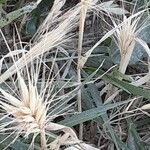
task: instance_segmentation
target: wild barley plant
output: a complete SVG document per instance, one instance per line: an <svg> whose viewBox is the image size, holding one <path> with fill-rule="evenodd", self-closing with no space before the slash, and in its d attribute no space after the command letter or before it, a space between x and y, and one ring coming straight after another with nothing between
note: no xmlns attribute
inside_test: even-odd
<svg viewBox="0 0 150 150"><path fill-rule="evenodd" d="M150 51L146 42L139 37L140 32L146 27L149 25L147 24L146 23L143 27L142 23L145 22L140 20L144 14L145 15L147 9L142 10L134 14L133 12L127 19L126 15L128 14L123 14L123 19L121 24L119 20L120 25L119 23L118 25L112 17L112 22L115 28L116 28L114 33L113 36L119 49L120 53L120 58L119 67L118 71L122 74L125 74L127 67L128 66L131 59L132 54L136 44L140 44L149 56L150 56ZM136 81L134 81L134 79L132 84L137 86L141 85L145 83L149 80L150 77L149 72L147 75L143 77ZM119 91L116 89L118 88L110 87L110 92L107 96L109 102L110 101L115 98L117 94L118 96ZM149 20L149 16L147 16L146 15L145 20ZM117 78L122 79L121 77L117 77ZM111 98L108 98L109 96ZM112 98L111 96L112 94Z"/></svg>
<svg viewBox="0 0 150 150"><path fill-rule="evenodd" d="M25 64L30 62L30 61L38 56L43 54L46 52L51 50L51 51L58 46L70 40L70 39L73 35L71 33L72 30L77 27L77 25L79 18L80 7L78 6L75 7L69 10L65 13L64 14L62 13L61 15L61 9L63 6L65 1L57 0L55 0L53 7L51 10L49 14L39 29L34 39L34 43L28 52L21 58L16 62L19 70L20 69L25 66ZM8 69L5 73L0 76L0 82L2 82L4 81L16 72L15 65L12 66L12 67ZM6 38L3 35L4 39ZM9 46L8 49L10 49ZM26 61L26 62L23 61L27 60Z"/></svg>
<svg viewBox="0 0 150 150"><path fill-rule="evenodd" d="M150 51L148 47L148 46L144 40L139 37L141 36L139 36L142 30L146 28L149 24L148 19L149 21L149 15L147 15L147 9L144 9L141 11L134 13L136 5L135 3L133 10L132 11L132 12L128 18L125 16L130 13L125 14L125 11L124 11L122 23L121 27L118 28L117 29L118 25L113 20L114 27L116 27L117 28L116 31L114 34L114 38L115 38L117 44L120 51L120 60L119 67L118 71L123 74L125 74L126 70L134 50L136 44L140 44L149 56L150 56ZM141 79L137 82L133 83L135 86L137 83L137 86L140 85L144 84L148 78L148 76L145 76L145 77ZM144 20L143 18L144 16Z"/></svg>
<svg viewBox="0 0 150 150"><path fill-rule="evenodd" d="M115 34L114 32L114 36L117 42L118 47L120 51L120 58L119 67L118 71L123 74L125 74L126 70L132 55L135 45L135 39L136 35L135 33L137 25L138 22L140 17L134 20L135 19L129 18L127 19L125 15L124 15L123 19L123 23L121 27L117 28ZM115 96L118 95L118 88L114 88L116 87L110 85L108 94L107 94L106 98L107 100L105 101L111 101L112 98L113 100ZM117 27L117 24L113 21L115 27Z"/></svg>
<svg viewBox="0 0 150 150"><path fill-rule="evenodd" d="M0 142L3 142L11 137L15 135L14 139L5 149L15 142L21 135L25 138L32 137L31 143L29 148L34 149L34 142L37 136L40 135L41 140L41 149L45 150L49 148L52 149L59 149L59 146L73 143L78 143L79 141L76 135L72 129L58 124L52 121L59 116L63 116L68 113L68 109L72 104L69 105L67 104L70 99L76 95L76 92L74 90L69 93L63 95L63 96L59 95L59 91L64 87L59 88L59 90L55 92L55 78L57 74L53 75L53 63L50 69L46 64L43 64L41 58L37 58L36 60L31 62L30 65L25 65L27 66L20 70L18 70L16 63L16 77L12 76L10 79L11 83L12 84L8 85L7 81L2 84L5 84L8 90L4 89L1 86L0 91L1 92L0 99L1 116L0 121L0 133L7 135L5 139ZM50 131L60 130L66 133L61 137L54 136ZM53 143L48 143L48 137L51 137L55 139ZM10 86L13 84L14 89Z"/></svg>

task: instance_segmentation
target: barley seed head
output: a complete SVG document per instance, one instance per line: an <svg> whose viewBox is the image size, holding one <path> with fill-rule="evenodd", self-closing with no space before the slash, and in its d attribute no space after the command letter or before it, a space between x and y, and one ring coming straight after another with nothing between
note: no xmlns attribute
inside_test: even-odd
<svg viewBox="0 0 150 150"><path fill-rule="evenodd" d="M53 72L54 63L52 63L50 68L38 57L36 60L27 65L21 71L17 68L17 73L9 79L11 82L6 81L2 84L5 84L7 88L0 87L0 134L8 134L8 137L12 135L16 136L15 140L12 143L21 135L26 138L33 136L32 145L34 142L34 140L37 135L41 135L44 131L46 140L49 134L49 133L56 130L60 130L67 134L69 133L64 131L66 127L53 122L53 120L59 116L63 116L67 114L70 109L69 109L72 104L67 104L77 93L79 86L70 92L62 94L61 96L60 92L66 85L67 83L60 87L56 89L56 85L55 80L58 73ZM70 136L77 141L78 141L77 137L72 136L73 130L69 129L70 132L68 137L70 140ZM67 137L65 141L69 139L67 139Z"/></svg>
<svg viewBox="0 0 150 150"><path fill-rule="evenodd" d="M129 19L124 16L124 18L123 22L124 22L122 26L116 30L116 38L118 42L118 44L120 51L121 57L125 57L128 53L128 51L132 50L133 51L135 43L136 31L137 26L139 18Z"/></svg>

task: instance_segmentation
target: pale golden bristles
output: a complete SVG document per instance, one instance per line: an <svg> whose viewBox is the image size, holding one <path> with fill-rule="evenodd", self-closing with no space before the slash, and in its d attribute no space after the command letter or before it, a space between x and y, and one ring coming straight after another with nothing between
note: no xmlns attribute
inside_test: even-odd
<svg viewBox="0 0 150 150"><path fill-rule="evenodd" d="M8 104L4 102L1 102L1 104L5 110L15 118L20 124L23 128L23 130L25 130L27 136L35 131L41 132L39 131L43 129L46 117L46 112L45 114L46 106L44 102L39 96L35 87L33 86L30 87L30 92L26 85L22 77L19 75L18 79L19 81L20 88L22 95L22 99L20 100L17 99L8 93L1 89L0 90L4 98L5 99L10 103Z"/></svg>
<svg viewBox="0 0 150 150"><path fill-rule="evenodd" d="M135 32L139 18L135 18L134 20L132 19L127 19L125 16L124 19L124 23L121 27L116 30L116 34L115 34L118 44L118 45L120 52L121 58L120 62L119 71L123 74L124 74L131 58L132 53L134 49L135 44L135 40L136 34Z"/></svg>
<svg viewBox="0 0 150 150"><path fill-rule="evenodd" d="M54 116L50 116L47 112L51 99L44 100L45 96L43 98L39 96L42 93L38 93L37 87L31 82L30 78L28 78L27 82L29 83L28 86L25 82L24 78L22 77L20 72L17 72L18 78L18 84L20 95L19 99L14 96L10 93L5 91L1 88L0 87L1 97L0 106L3 111L4 109L7 113L6 118L8 114L13 122L10 121L8 124L14 126L13 123L17 123L16 127L18 131L18 134L23 134L26 139L30 134L38 135L39 133L41 137L41 149L46 150L48 146L51 147L59 147L64 144L69 140L70 140L69 146L72 143L78 143L80 142L72 129L65 126L50 122L53 120L51 120L47 121L47 118L55 118ZM47 131L54 131L56 130L60 130L64 132L64 134L61 139L61 136L57 136L60 138L55 137L57 138L51 144L47 143L46 134ZM1 126L1 132L8 131L9 127L7 130L7 124L3 126L1 123L0 128ZM61 142L58 140L62 140L63 137L66 137ZM48 89L46 88L48 87L43 87L44 90ZM34 72L32 76L33 77L34 77ZM57 143L56 145L54 144Z"/></svg>

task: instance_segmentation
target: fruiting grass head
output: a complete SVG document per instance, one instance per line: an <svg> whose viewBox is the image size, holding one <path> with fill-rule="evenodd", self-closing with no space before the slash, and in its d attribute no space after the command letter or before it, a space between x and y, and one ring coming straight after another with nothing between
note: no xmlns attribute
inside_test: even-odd
<svg viewBox="0 0 150 150"><path fill-rule="evenodd" d="M121 54L121 57L123 57L127 54L129 49L133 49L134 45L135 31L137 24L137 20L134 20L133 23L131 19L126 20L128 19L125 16L124 18L124 23L116 32L116 36L118 41Z"/></svg>
<svg viewBox="0 0 150 150"><path fill-rule="evenodd" d="M116 30L115 37L117 41L118 47L119 47L121 59L120 64L119 71L124 74L131 58L132 53L134 49L135 45L136 31L138 22L140 18L141 17L133 18L134 19L130 18L126 18L126 16L124 16L123 25L119 28ZM115 25L116 27L116 24Z"/></svg>
<svg viewBox="0 0 150 150"><path fill-rule="evenodd" d="M1 94L2 92L3 101L0 102L1 103L1 107L9 114L13 116L11 118L15 119L19 124L18 129L19 131L24 130L26 135L27 136L32 133L39 132L43 129L45 124L46 118L46 102L44 102L43 98L40 96L37 90L37 87L29 80L29 84L28 88L24 80L20 74L18 72L18 86L20 87L19 92L20 90L21 97L19 97L19 99L9 93L5 92L6 91L1 88L0 87Z"/></svg>
<svg viewBox="0 0 150 150"><path fill-rule="evenodd" d="M67 104L69 100L77 94L74 90L70 91L72 92L64 93L64 95L60 95L60 91L67 85L65 84L57 89L55 80L58 73L54 73L54 63L51 64L51 70L39 57L37 59L25 67L21 70L18 70L17 65L16 66L17 71L16 75L11 77L9 82L7 81L3 83L7 88L7 90L1 87L0 90L0 103L1 111L0 109L1 114L0 123L0 134L9 134L4 141L11 136L17 137L10 144L14 143L21 135L28 139L29 136L33 136L33 141L32 139L31 146L35 145L34 144L34 140L37 135L40 135L41 139L41 148L46 148L51 145L51 143L47 143L47 137L52 137L56 140L51 146L54 147L59 144L54 144L55 143L64 144L69 138L70 143L71 145L71 141L79 141L75 134L73 130L67 127L53 122L53 120L59 116L67 115L69 109L72 104ZM64 142L56 142L58 140L57 136L51 135L50 132L56 130L60 130L64 132L64 133L68 135ZM62 139L59 137L60 141ZM15 89L12 88L15 87Z"/></svg>

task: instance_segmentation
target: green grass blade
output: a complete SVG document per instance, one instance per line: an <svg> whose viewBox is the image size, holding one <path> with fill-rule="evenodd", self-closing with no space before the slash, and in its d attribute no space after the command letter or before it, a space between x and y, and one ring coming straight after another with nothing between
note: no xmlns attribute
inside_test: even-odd
<svg viewBox="0 0 150 150"><path fill-rule="evenodd" d="M113 104L109 104L102 106L101 106L97 108L90 109L79 114L76 114L58 123L71 127L72 126L74 126L81 123L91 120L100 116L106 113L107 110L112 109L116 107L127 103L131 101L132 100L125 100L127 101L118 102Z"/></svg>
<svg viewBox="0 0 150 150"><path fill-rule="evenodd" d="M113 76L106 74L103 76L102 75L102 79L103 79L116 86L119 88L120 88L127 92L136 96L140 96L144 98L149 99L150 97L150 90L143 89L139 87L137 87L133 85L131 85L131 84L124 81L122 81L113 77ZM85 69L86 71L91 73L92 72L96 69L95 68L91 68L89 67ZM101 75L105 73L104 71L100 70L96 73L99 75Z"/></svg>
<svg viewBox="0 0 150 150"><path fill-rule="evenodd" d="M88 84L86 89L85 87L83 91L82 89L82 101L84 104L82 105L88 107L85 109L90 109L94 107L94 103L96 106L97 107L99 107L104 105L101 98L99 94L99 92L97 88L94 84ZM108 120L109 120L107 113L107 111L105 111L104 114L103 114L99 117L94 120L98 123L96 124L100 125L102 128L104 124L105 126L105 128L103 128L107 131L105 131L109 136L114 143L115 143L116 147L116 148L120 150L120 148L124 147L124 150L126 146L125 143L122 142L116 134L114 130ZM105 125L104 123L105 121Z"/></svg>
<svg viewBox="0 0 150 150"><path fill-rule="evenodd" d="M16 19L25 14L30 12L36 8L37 6L37 5L32 3L32 4L29 5L22 8L9 13L1 18L0 19L0 28L1 28L9 24Z"/></svg>
<svg viewBox="0 0 150 150"><path fill-rule="evenodd" d="M134 150L145 150L145 147L140 137L139 136L139 135L136 130L135 126L131 120L132 119L128 120L128 135L127 144L129 148L129 149Z"/></svg>
<svg viewBox="0 0 150 150"><path fill-rule="evenodd" d="M10 148L10 147L14 150L19 150L17 149L22 150L28 150L30 145L28 144L26 144L22 142L18 139L8 147ZM4 140L6 138L8 139L4 141L0 144L0 149L3 149L9 145L15 138L15 135L14 137L10 137L8 138L6 137L10 135L5 134L0 136L0 141Z"/></svg>

